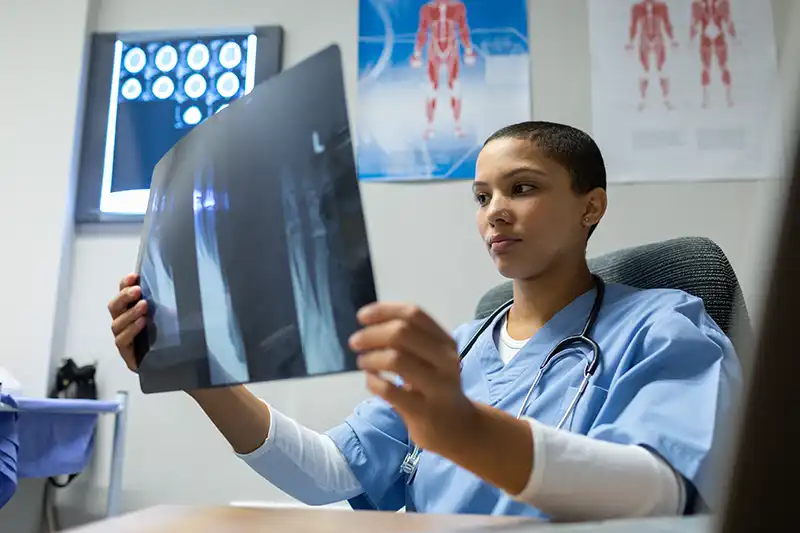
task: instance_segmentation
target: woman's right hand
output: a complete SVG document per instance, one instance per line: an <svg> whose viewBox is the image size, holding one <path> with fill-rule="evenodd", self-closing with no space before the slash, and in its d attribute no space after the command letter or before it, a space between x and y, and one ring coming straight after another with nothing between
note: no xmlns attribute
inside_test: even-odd
<svg viewBox="0 0 800 533"><path fill-rule="evenodd" d="M146 325L147 301L142 299L142 291L138 284L138 276L134 274L129 274L120 281L119 292L108 304L108 309L112 319L111 329L115 338L115 343L120 354L130 370L136 371L136 359L134 354L133 341Z"/></svg>

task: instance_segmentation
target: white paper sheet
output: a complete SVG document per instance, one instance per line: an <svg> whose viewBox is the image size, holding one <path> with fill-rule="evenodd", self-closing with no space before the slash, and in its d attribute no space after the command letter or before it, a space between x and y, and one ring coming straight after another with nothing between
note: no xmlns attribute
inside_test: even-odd
<svg viewBox="0 0 800 533"><path fill-rule="evenodd" d="M777 66L773 16L770 0L590 0L593 135L604 153L611 182L681 181L766 178L777 176L780 162L780 148L774 143L776 122ZM704 58L709 69L704 75ZM630 34L636 20L633 40Z"/></svg>

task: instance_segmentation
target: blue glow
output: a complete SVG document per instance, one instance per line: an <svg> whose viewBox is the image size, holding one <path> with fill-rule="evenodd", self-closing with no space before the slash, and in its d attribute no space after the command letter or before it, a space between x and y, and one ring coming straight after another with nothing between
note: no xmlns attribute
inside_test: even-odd
<svg viewBox="0 0 800 533"><path fill-rule="evenodd" d="M198 71L204 68L208 65L210 58L209 48L204 43L196 43L187 51L187 65L193 70Z"/></svg>
<svg viewBox="0 0 800 533"><path fill-rule="evenodd" d="M169 98L174 92L175 87L174 83L170 77L164 75L155 80L152 86L153 95L157 98L163 100Z"/></svg>
<svg viewBox="0 0 800 533"><path fill-rule="evenodd" d="M123 84L121 89L121 93L123 97L127 100L134 100L138 98L142 93L142 86L140 82L137 78L128 78Z"/></svg>
<svg viewBox="0 0 800 533"><path fill-rule="evenodd" d="M110 205L112 175L113 171L113 157L115 148L119 85L122 55L122 49L123 43L116 40L114 50L114 61L112 71L112 81L111 86L108 119L104 157L102 182L100 204L100 211L105 212L121 212L118 210L112 210Z"/></svg>
<svg viewBox="0 0 800 533"><path fill-rule="evenodd" d="M203 75L196 73L190 76L184 83L184 92L189 98L196 99L203 95L207 88L207 82Z"/></svg>
<svg viewBox="0 0 800 533"><path fill-rule="evenodd" d="M158 69L165 73L172 71L178 63L178 52L172 45L165 45L158 50L155 57L155 64Z"/></svg>
<svg viewBox="0 0 800 533"><path fill-rule="evenodd" d="M220 48L219 55L219 63L226 69L232 69L239 65L242 59L242 54L241 47L236 42L227 42Z"/></svg>
<svg viewBox="0 0 800 533"><path fill-rule="evenodd" d="M244 94L248 94L253 90L255 81L256 50L257 46L257 37L254 35L249 35L247 39L247 52L246 63L245 86Z"/></svg>
<svg viewBox="0 0 800 533"><path fill-rule="evenodd" d="M229 71L222 74L216 81L216 88L218 93L224 98L230 98L238 92L240 87L240 82L239 77L232 72Z"/></svg>
<svg viewBox="0 0 800 533"><path fill-rule="evenodd" d="M140 47L136 47L129 50L125 55L124 62L124 66L127 71L132 74L137 74L145 67L147 59L145 52Z"/></svg>
<svg viewBox="0 0 800 533"><path fill-rule="evenodd" d="M115 162L115 146L127 150L139 150L138 146L145 147L151 153L169 148L157 146L159 138L175 138L174 134L161 135L162 128L188 131L202 122L209 113L218 113L232 101L251 91L254 85L257 39L255 35L233 35L224 37L216 36L131 42L116 42L103 167L103 178L99 211L106 213L140 215L146 212L149 195L145 179L150 173L142 168L142 186L136 185L136 178L126 171L123 179L135 181L116 184L115 176L120 170ZM125 132L118 132L117 128L123 118L127 122L133 119L142 125L151 124L137 134L127 125Z"/></svg>
<svg viewBox="0 0 800 533"><path fill-rule="evenodd" d="M202 119L202 113L197 106L192 106L184 111L183 115L183 119L186 124L193 126L199 123Z"/></svg>

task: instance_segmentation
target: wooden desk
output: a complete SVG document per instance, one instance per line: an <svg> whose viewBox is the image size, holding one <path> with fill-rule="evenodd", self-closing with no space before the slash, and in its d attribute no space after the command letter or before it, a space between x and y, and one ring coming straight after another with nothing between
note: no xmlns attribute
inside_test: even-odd
<svg viewBox="0 0 800 533"><path fill-rule="evenodd" d="M410 513L399 513L314 509L170 506L159 506L102 521L68 531L76 533L251 533L269 531L280 533L411 533L454 531L496 525L511 525L530 521L519 517L499 517L472 515L433 515Z"/></svg>

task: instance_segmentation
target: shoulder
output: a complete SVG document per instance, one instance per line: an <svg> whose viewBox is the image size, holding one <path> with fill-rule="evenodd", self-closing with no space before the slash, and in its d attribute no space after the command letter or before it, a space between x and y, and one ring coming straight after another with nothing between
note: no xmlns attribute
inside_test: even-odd
<svg viewBox="0 0 800 533"><path fill-rule="evenodd" d="M641 289L621 284L609 284L606 288L606 298L605 307L606 312L616 318L625 318L629 320L635 317L637 322L643 325L651 324L672 316L684 316L696 325L720 329L706 311L703 300L682 290L674 289Z"/></svg>
<svg viewBox="0 0 800 533"><path fill-rule="evenodd" d="M475 320L471 320L464 323L455 328L451 334L457 345L460 350L471 338L477 332L484 320L476 319Z"/></svg>
<svg viewBox="0 0 800 533"><path fill-rule="evenodd" d="M735 357L735 351L729 338L707 312L702 299L680 290L670 289L638 289L624 285L610 284L607 288L608 303L605 310L607 323L623 325L634 352L640 353L638 359L660 351L679 352L705 353L714 357Z"/></svg>

